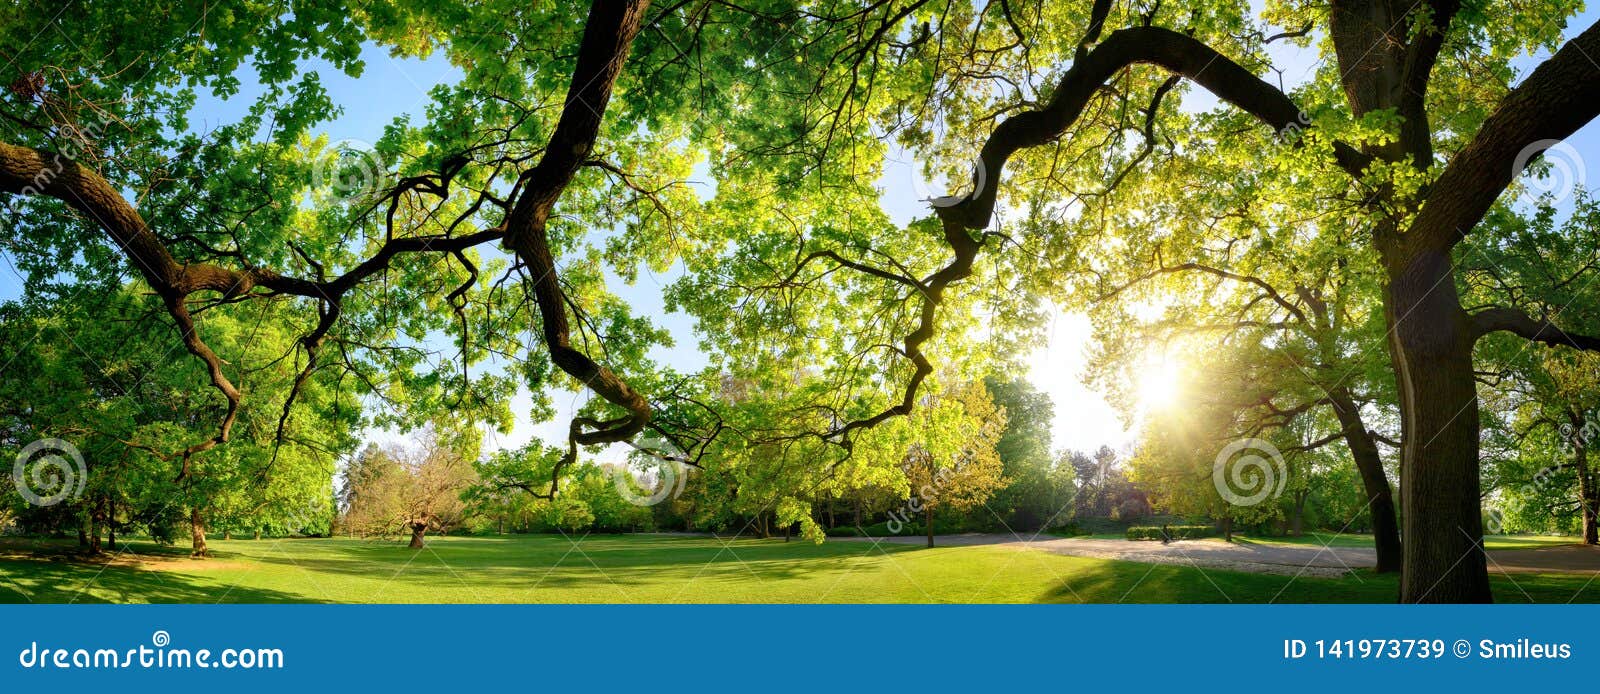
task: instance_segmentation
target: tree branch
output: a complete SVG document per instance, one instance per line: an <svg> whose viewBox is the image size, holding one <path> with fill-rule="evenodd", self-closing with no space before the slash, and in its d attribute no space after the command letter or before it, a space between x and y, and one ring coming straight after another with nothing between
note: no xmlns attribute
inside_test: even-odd
<svg viewBox="0 0 1600 694"><path fill-rule="evenodd" d="M1511 182L1532 159L1529 148L1541 142L1564 140L1600 113L1600 67L1592 56L1600 56L1600 21L1569 42L1533 71L1523 83L1509 93L1467 146L1453 158L1430 188L1427 198L1402 242L1411 251L1448 249L1460 241L1482 218Z"/></svg>
<svg viewBox="0 0 1600 694"><path fill-rule="evenodd" d="M1284 93L1195 38L1161 27L1135 27L1115 31L1092 50L1083 54L1064 75L1049 102L1042 109L1022 112L998 125L979 155L981 170L973 173L974 190L956 204L940 209L941 216L971 229L985 229L991 221L1002 171L1007 160L1018 150L1049 143L1066 132L1106 81L1119 71L1135 64L1156 64L1191 80L1278 131L1289 132L1306 126L1306 116ZM1342 168L1358 178L1369 159L1346 144L1335 143L1335 153Z"/></svg>
<svg viewBox="0 0 1600 694"><path fill-rule="evenodd" d="M1476 337L1499 331L1510 332L1529 340L1553 346L1564 346L1587 351L1600 351L1600 337L1567 332L1547 319L1535 319L1521 310L1507 307L1496 307L1483 310L1471 315Z"/></svg>

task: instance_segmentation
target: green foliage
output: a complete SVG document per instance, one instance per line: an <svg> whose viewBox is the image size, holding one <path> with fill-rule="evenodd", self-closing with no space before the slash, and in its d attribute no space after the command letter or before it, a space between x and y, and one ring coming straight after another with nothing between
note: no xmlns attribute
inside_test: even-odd
<svg viewBox="0 0 1600 694"><path fill-rule="evenodd" d="M1170 539L1174 540L1197 539L1216 536L1216 527L1207 525L1171 525L1167 526L1129 526L1126 531L1126 537L1130 540L1155 540Z"/></svg>
<svg viewBox="0 0 1600 694"><path fill-rule="evenodd" d="M635 480L624 466L582 464L562 470L555 498L538 498L527 493L548 494L557 462L563 451L535 442L520 449L500 451L475 465L480 480L465 492L474 533L535 532L634 532L654 529L655 520L650 507L636 504L622 493L628 487L636 499L648 497L634 490Z"/></svg>

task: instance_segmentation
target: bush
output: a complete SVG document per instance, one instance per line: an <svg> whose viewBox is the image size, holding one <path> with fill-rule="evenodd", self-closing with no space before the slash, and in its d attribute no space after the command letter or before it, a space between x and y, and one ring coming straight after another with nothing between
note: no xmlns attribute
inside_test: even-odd
<svg viewBox="0 0 1600 694"><path fill-rule="evenodd" d="M1215 528L1208 525L1169 525L1164 528L1160 526L1130 526L1125 533L1128 540L1163 540L1163 532L1172 539L1194 539L1215 536Z"/></svg>
<svg viewBox="0 0 1600 694"><path fill-rule="evenodd" d="M854 528L847 526L841 526L825 530L825 534L829 537L857 537L862 534Z"/></svg>
<svg viewBox="0 0 1600 694"><path fill-rule="evenodd" d="M862 527L860 532L869 537L904 536L918 536L927 534L921 518L900 523L885 521ZM936 516L933 525L935 535L959 534L969 532L994 532L999 531L979 519L975 522L958 516L947 518Z"/></svg>

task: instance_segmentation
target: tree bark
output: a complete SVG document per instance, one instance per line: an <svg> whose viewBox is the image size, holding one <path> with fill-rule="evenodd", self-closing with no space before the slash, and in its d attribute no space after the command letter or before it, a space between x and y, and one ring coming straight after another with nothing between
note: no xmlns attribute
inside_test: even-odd
<svg viewBox="0 0 1600 694"><path fill-rule="evenodd" d="M1343 429L1342 433L1360 474L1372 522L1377 563L1375 569L1379 573L1399 572L1403 562L1401 537L1391 488L1376 442L1361 416L1358 408L1347 388L1339 387L1329 393L1334 409Z"/></svg>
<svg viewBox="0 0 1600 694"><path fill-rule="evenodd" d="M1588 466L1586 449L1580 442L1574 449L1574 461L1579 483L1579 491L1581 506L1583 543L1590 546L1600 544L1600 531L1597 531L1597 514L1600 514L1600 491L1597 487L1595 476Z"/></svg>
<svg viewBox="0 0 1600 694"><path fill-rule="evenodd" d="M930 506L925 508L925 519L927 542L927 547L932 548L934 546L933 512Z"/></svg>
<svg viewBox="0 0 1600 694"><path fill-rule="evenodd" d="M192 508L190 515L192 545L191 558L205 558L209 556L206 540L204 524L202 514L198 508Z"/></svg>
<svg viewBox="0 0 1600 694"><path fill-rule="evenodd" d="M1401 497L1406 512L1402 522L1404 542L1400 602L1483 603L1493 602L1482 543L1479 467L1479 413L1472 358L1476 333L1470 317L1461 307L1448 248L1410 250L1402 261L1388 263L1389 282L1386 309L1402 415Z"/></svg>
<svg viewBox="0 0 1600 694"><path fill-rule="evenodd" d="M1295 493L1290 521L1288 530L1290 535L1294 537L1299 537L1303 536L1303 526L1304 508L1308 494L1304 491Z"/></svg>
<svg viewBox="0 0 1600 694"><path fill-rule="evenodd" d="M409 544L409 549L420 549L424 547L424 537L427 527L427 523L412 523L410 525L412 532Z"/></svg>
<svg viewBox="0 0 1600 694"><path fill-rule="evenodd" d="M102 546L100 534L101 528L101 515L97 503L91 509L89 513L89 526L88 535L89 543L88 552L93 555L99 555L102 551Z"/></svg>

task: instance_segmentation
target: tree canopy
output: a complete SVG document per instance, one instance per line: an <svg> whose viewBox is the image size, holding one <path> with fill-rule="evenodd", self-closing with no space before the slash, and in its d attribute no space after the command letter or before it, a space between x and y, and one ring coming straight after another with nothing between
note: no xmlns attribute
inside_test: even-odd
<svg viewBox="0 0 1600 694"><path fill-rule="evenodd" d="M46 374L175 373L169 409L142 422L113 383L55 395L94 406L89 422L26 393L6 397L7 444L75 426L154 474L198 488L303 455L320 466L356 446L341 433L358 426L417 428L445 413L485 427L509 428L513 393L533 393L533 417L549 418L558 390L588 392L544 474L512 485L551 503L585 450L649 438L656 451L722 482L728 502L771 511L779 524L812 523L814 504L852 489L896 484L918 411L941 389L1011 368L1053 306L1095 311L1108 364L1131 359L1147 336L1201 330L1248 397L1218 413L1276 433L1294 445L1341 440L1360 469L1368 502L1390 499L1378 443L1397 446L1403 601L1479 601L1491 598L1482 548L1480 371L1490 362L1540 380L1517 350L1600 351L1600 326L1585 297L1596 268L1548 209L1506 194L1600 110L1600 25L1568 31L1577 0L1545 0L1504 7L1451 0L1270 0L1259 9L1219 2L831 0L810 3L595 0L591 4L308 2L290 8L232 1L196 6L18 3L0 11L0 190L6 197L5 249L26 277L25 296L7 306L6 330L25 334L88 295L106 303L73 318L104 337L112 362L84 365L57 344L19 347ZM359 78L364 45L402 56L444 55L460 78L432 90L424 119L397 118L368 151L331 143L321 129L342 111L309 63ZM651 358L675 337L618 295L616 283L677 267L666 305L691 316L709 367L690 372ZM936 181L922 216L901 225L884 210L877 185L890 153L917 159ZM236 121L201 125L200 95L239 95L245 73L260 87ZM138 307L161 340L116 341L112 301ZM1141 296L1170 298L1153 333L1127 318ZM1312 67L1297 84L1271 79L1285 51ZM161 345L182 346L186 362L167 363ZM1547 55L1523 72L1514 59L1532 51ZM270 335L251 338L248 327L269 316ZM135 488L113 476L104 495Z"/></svg>

